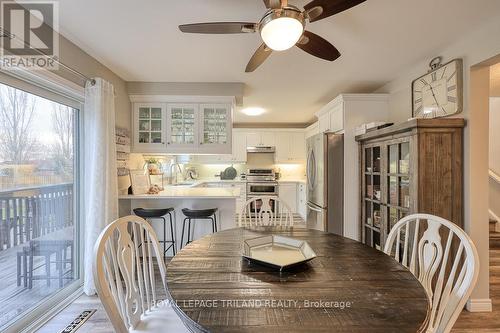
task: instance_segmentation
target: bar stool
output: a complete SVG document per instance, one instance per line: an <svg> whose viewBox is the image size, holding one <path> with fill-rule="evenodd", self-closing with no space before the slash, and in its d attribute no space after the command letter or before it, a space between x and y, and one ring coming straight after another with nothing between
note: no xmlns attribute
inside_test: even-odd
<svg viewBox="0 0 500 333"><path fill-rule="evenodd" d="M146 220L151 224L151 219L163 219L163 240L160 240L159 243L163 243L163 256L165 260L165 254L171 247L172 249L174 257L176 255L175 238L173 227L173 223L172 216L171 212L174 211L174 208L156 209L151 209L137 208L133 209L134 213L138 216ZM164 216L168 214L169 218L171 234L171 239L167 241L166 230L166 220ZM168 247L165 244L170 243Z"/></svg>
<svg viewBox="0 0 500 333"><path fill-rule="evenodd" d="M188 232L186 245L193 241L191 238L191 220L204 219L211 220L212 224L212 230L214 233L217 232L217 221L216 216L217 208L205 209L194 210L194 209L183 208L182 211L185 216L186 216L183 221L183 225L181 237L181 249L183 245L184 233L186 221L188 221ZM194 232L194 225L193 230Z"/></svg>

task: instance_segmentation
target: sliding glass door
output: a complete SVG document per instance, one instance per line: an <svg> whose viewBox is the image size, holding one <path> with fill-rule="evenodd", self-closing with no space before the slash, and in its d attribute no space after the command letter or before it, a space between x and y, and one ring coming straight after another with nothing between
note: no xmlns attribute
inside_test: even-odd
<svg viewBox="0 0 500 333"><path fill-rule="evenodd" d="M78 140L79 116L78 103L72 102L64 103L65 98L59 98L51 92L42 97L21 88L6 84L0 82L0 332L36 312L44 309L57 295L78 283L80 278L79 255L80 245L78 191Z"/></svg>

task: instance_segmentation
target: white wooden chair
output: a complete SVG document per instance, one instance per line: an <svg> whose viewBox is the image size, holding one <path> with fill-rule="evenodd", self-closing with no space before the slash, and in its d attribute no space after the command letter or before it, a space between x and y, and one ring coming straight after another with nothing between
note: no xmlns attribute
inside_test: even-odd
<svg viewBox="0 0 500 333"><path fill-rule="evenodd" d="M155 273L155 261L158 268L165 294L168 298L165 279L166 269L156 234L148 222L137 216L127 216L114 221L105 228L100 235L94 247L95 258L93 271L97 292L112 323L116 332L120 333L157 332L188 332L180 319L175 313L168 300L159 300L156 295L155 280L158 276Z"/></svg>
<svg viewBox="0 0 500 333"><path fill-rule="evenodd" d="M389 234L385 247L384 252L393 257L412 272L416 276L427 292L431 306L431 310L427 332L445 333L450 332L455 322L463 308L476 283L479 271L479 260L476 248L469 236L460 228L451 222L436 216L425 214L414 214L401 219L393 228ZM446 242L443 250L441 234ZM426 220L426 228L423 224Z"/></svg>
<svg viewBox="0 0 500 333"><path fill-rule="evenodd" d="M293 215L288 205L275 196L259 196L251 198L247 201L239 214L239 226L242 227L269 226L282 226L286 227L293 226Z"/></svg>

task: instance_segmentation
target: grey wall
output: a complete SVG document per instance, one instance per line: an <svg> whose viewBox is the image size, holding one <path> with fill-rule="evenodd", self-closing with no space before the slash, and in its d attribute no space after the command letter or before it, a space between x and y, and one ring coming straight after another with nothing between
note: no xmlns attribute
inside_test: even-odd
<svg viewBox="0 0 500 333"><path fill-rule="evenodd" d="M131 105L129 100L125 81L105 66L67 39L60 35L60 58L62 63L80 72L89 77L100 77L110 82L114 85L116 97L115 101L116 117L116 122L117 126L130 128L131 124ZM68 71L61 68L56 73L63 77L80 85L84 85L84 80Z"/></svg>
<svg viewBox="0 0 500 333"><path fill-rule="evenodd" d="M481 79L473 80L472 72L478 63L488 67L481 75L486 77L486 86L479 89L489 94L489 65L482 63L500 54L500 45L497 40L500 33L500 15L493 20L487 22L459 38L458 40L449 44L429 55L427 59L422 59L421 63L408 66L407 70L399 73L398 77L377 91L390 94L389 106L390 110L390 120L396 122L406 121L411 115L411 81L427 72L429 60L439 55L448 60L461 57L464 61L464 111L456 116L467 119L467 125L464 132L464 227L475 243L480 257L480 273L477 285L471 297L479 302L489 299L489 275L488 218L487 207L483 209L487 204L484 198L488 191L487 159L488 127L488 106L483 110L482 105L478 106L471 92L477 87L474 82L485 81Z"/></svg>

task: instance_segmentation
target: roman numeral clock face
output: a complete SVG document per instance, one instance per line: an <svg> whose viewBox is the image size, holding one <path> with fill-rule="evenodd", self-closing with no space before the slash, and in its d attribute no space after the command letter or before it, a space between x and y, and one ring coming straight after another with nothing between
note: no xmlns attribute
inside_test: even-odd
<svg viewBox="0 0 500 333"><path fill-rule="evenodd" d="M413 81L412 86L412 91L413 117L418 118L431 118L448 116L462 111L462 59L456 59Z"/></svg>

